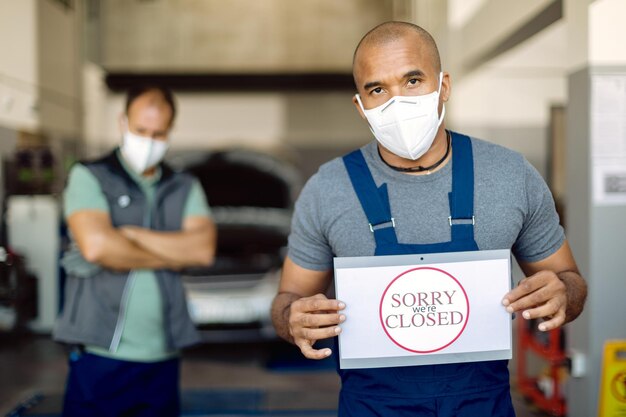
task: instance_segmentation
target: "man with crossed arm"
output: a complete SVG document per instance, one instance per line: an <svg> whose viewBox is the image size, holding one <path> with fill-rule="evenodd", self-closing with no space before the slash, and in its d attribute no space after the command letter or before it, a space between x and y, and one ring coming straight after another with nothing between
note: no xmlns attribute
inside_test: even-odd
<svg viewBox="0 0 626 417"><path fill-rule="evenodd" d="M178 271L183 267L211 265L215 251L216 233L207 201L199 182L190 175L174 171L161 161L169 145L169 135L175 116L175 105L172 93L163 87L137 87L129 91L124 115L118 120L123 139L120 147L97 161L76 164L71 170L64 196L65 213L75 248L65 256L63 263L68 275L65 292L65 306L54 333L54 339L76 346L70 355L70 366L64 404L63 416L179 416L179 350L199 341L199 336L188 314L184 291Z"/></svg>

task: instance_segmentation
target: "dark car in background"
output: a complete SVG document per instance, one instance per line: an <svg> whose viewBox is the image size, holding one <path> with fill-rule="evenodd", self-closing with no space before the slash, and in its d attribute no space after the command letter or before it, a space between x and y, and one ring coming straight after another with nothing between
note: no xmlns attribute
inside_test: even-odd
<svg viewBox="0 0 626 417"><path fill-rule="evenodd" d="M217 251L214 265L207 268L192 268L185 271L182 278L188 295L189 312L207 342L222 342L267 339L276 337L270 318L270 306L278 286L280 271L286 250L294 201L301 188L301 177L292 165L277 157L251 150L224 150L200 156L196 154L176 157L171 161L175 167L184 168L198 178L207 196L218 231Z"/></svg>

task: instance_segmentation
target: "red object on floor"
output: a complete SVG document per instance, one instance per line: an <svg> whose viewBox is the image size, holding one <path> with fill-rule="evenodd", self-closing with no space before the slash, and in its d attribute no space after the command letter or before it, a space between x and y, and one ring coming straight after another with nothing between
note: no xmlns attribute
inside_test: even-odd
<svg viewBox="0 0 626 417"><path fill-rule="evenodd" d="M518 387L519 391L536 406L551 415L560 417L566 415L566 403L561 388L561 380L559 372L566 362L566 357L562 347L563 329L555 329L545 333L534 330L535 325L519 316L518 319L518 344L517 365ZM547 362L549 369L549 378L553 387L551 395L546 395L538 386L538 377L528 375L527 364L527 357L529 353L535 354ZM547 338L543 343L536 338L539 333Z"/></svg>

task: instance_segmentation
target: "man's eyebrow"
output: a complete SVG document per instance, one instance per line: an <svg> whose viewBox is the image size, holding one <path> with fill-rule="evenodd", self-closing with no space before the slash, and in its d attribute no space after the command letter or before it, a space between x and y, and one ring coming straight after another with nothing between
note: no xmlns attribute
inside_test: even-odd
<svg viewBox="0 0 626 417"><path fill-rule="evenodd" d="M404 78L415 77L415 76L420 77L424 77L425 75L426 74L422 71L418 69L416 69L406 73L404 76Z"/></svg>
<svg viewBox="0 0 626 417"><path fill-rule="evenodd" d="M423 77L426 75L425 74L422 70L416 69L408 72L404 74L403 78L416 77ZM380 81L372 81L365 84L364 84L363 88L364 90L368 90L374 87L378 87L383 83Z"/></svg>
<svg viewBox="0 0 626 417"><path fill-rule="evenodd" d="M364 90L368 90L371 88L379 86L382 84L380 81L374 81L366 83L363 87Z"/></svg>

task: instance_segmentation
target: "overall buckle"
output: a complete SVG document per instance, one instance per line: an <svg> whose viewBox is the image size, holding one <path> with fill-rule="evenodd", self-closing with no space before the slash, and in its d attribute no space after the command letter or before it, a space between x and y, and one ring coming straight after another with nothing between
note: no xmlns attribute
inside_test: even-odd
<svg viewBox="0 0 626 417"><path fill-rule="evenodd" d="M392 227L395 228L395 221L393 217L388 221L387 221L379 223L372 225L373 224L369 223L370 232L371 230L372 234L375 230L375 228L382 228L378 226L382 226L391 223Z"/></svg>
<svg viewBox="0 0 626 417"><path fill-rule="evenodd" d="M470 218L458 218L452 219L451 215L448 217L449 225L452 226L454 221L455 223L453 224L470 224L470 222L472 226L475 225L475 217L473 216Z"/></svg>

